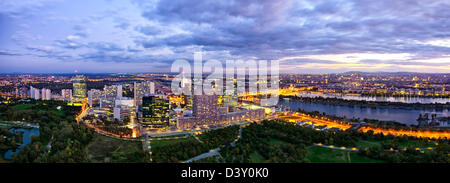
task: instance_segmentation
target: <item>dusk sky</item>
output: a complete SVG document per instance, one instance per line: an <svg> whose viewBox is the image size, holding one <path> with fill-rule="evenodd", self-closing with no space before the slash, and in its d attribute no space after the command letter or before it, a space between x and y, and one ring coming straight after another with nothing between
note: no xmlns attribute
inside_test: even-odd
<svg viewBox="0 0 450 183"><path fill-rule="evenodd" d="M230 59L280 60L280 73L331 73L351 71L373 71L396 72L401 71L450 73L450 0L316 0L300 1L264 0L260 1L174 0L161 1L143 0L93 0L89 1L47 0L1 0L0 5L0 73L24 72L29 73L72 73L76 70L83 73L124 72L159 72L170 71L171 63L177 59L193 60L194 51L203 51L204 59L214 59L222 61Z"/></svg>

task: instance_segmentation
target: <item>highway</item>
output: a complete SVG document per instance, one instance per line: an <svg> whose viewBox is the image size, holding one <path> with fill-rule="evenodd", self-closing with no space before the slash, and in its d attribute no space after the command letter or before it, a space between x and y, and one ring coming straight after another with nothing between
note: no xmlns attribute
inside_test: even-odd
<svg viewBox="0 0 450 183"><path fill-rule="evenodd" d="M77 123L78 122L80 122L84 116L85 117L88 113L88 112L90 109L91 108L87 107L83 110L82 110L80 114L76 116Z"/></svg>
<svg viewBox="0 0 450 183"><path fill-rule="evenodd" d="M272 117L282 119L288 122L296 123L302 121L307 121L306 124L313 124L316 126L326 126L328 129L333 128L337 128L342 130L346 130L352 128L364 132L373 131L375 135L381 133L385 134L391 134L395 136L410 136L422 138L441 139L450 139L450 133L446 130L435 130L413 129L402 129L384 128L380 128L372 126L358 126L358 124L345 123L343 122L329 120L325 118L316 118L297 112L287 112L283 113L272 114Z"/></svg>

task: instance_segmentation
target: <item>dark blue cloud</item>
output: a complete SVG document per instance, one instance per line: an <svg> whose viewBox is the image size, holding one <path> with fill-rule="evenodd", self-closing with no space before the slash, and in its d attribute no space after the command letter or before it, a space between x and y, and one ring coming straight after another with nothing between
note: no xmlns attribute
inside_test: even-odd
<svg viewBox="0 0 450 183"><path fill-rule="evenodd" d="M72 10L70 5L77 2L56 2L50 1L46 3L32 3L24 8L17 2L5 3L15 5L0 10L0 15L10 20L26 17L29 30L17 31L14 38L19 46L29 55L58 59L63 61L70 60L103 62L140 63L153 63L158 67L163 67L177 59L191 60L194 51L204 50L205 58L212 58L220 60L233 59L262 59L266 60L309 55L363 53L376 53L380 54L407 53L411 57L403 60L360 60L359 64L427 65L427 59L440 58L447 58L450 53L450 46L428 43L432 40L450 40L450 2L445 0L328 0L324 1L310 0L230 0L226 1L208 0L177 0L165 1L131 0L132 4L127 1L103 1L93 8ZM282 64L290 65L314 63L326 65L339 63L331 59L286 59ZM49 11L60 3L64 8L54 8L54 14L36 11L41 7ZM448 63L431 63L427 66L448 68ZM46 27L50 15L60 23ZM13 55L18 53L0 52L4 56ZM41 42L36 39L41 33L44 40ZM25 10L31 10L23 15L17 13ZM53 48L33 46L31 45L47 45ZM10 44L0 49L10 48ZM4 18L0 17L1 26Z"/></svg>
<svg viewBox="0 0 450 183"><path fill-rule="evenodd" d="M140 26L135 28L136 30L137 31L142 33L146 35L156 35L162 32L162 31L164 31L159 28L155 26Z"/></svg>
<svg viewBox="0 0 450 183"><path fill-rule="evenodd" d="M335 0L327 1L220 1L173 0L175 1L160 1L154 9L143 7L143 16L152 21L158 20L160 24L170 25L177 24L192 34L186 35L176 35L159 39L141 40L136 41L144 47L152 47L164 45L173 46L185 46L196 45L203 46L210 50L229 50L234 54L244 56L271 57L280 57L299 54L317 54L363 52L392 53L404 52L425 55L430 51L435 56L448 54L448 48L419 44L417 42L438 38L449 38L450 22L450 11L443 11L450 6L449 1L397 1L393 2L388 0L372 1L363 0L343 1ZM152 35L158 33L153 31L148 32Z"/></svg>

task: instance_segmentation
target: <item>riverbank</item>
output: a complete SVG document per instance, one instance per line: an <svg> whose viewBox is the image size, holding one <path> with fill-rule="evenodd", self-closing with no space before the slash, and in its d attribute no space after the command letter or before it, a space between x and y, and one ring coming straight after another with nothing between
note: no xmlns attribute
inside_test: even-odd
<svg viewBox="0 0 450 183"><path fill-rule="evenodd" d="M421 114L423 115L427 113L430 114L436 114L437 118L449 116L449 110L447 109L440 110L436 109L412 109L396 108L379 106L377 107L367 107L344 105L332 104L324 103L301 100L293 99L285 100L286 98L279 100L278 106L282 106L287 107L292 111L297 111L300 109L306 112L315 112L320 114L325 113L328 115L332 115L346 118L347 119L351 119L353 118L362 120L363 119L373 119L383 121L399 122L399 123L410 126L413 125L419 125L417 120Z"/></svg>
<svg viewBox="0 0 450 183"><path fill-rule="evenodd" d="M316 103L327 104L331 105L352 106L364 107L373 108L381 107L386 108L409 109L427 109L446 110L450 109L450 101L444 104L438 103L412 103L394 102L374 101L354 100L335 98L317 96L319 97L309 97L289 96L280 96L281 99L285 99L288 98L293 100L297 100L305 102Z"/></svg>

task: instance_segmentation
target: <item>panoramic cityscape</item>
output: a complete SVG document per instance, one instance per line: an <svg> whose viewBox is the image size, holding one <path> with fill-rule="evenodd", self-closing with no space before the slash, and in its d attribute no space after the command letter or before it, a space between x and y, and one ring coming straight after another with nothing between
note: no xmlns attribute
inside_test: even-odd
<svg viewBox="0 0 450 183"><path fill-rule="evenodd" d="M3 1L0 13L0 91L0 163L272 163L450 163L450 22L449 1L378 1L342 0L320 1L309 0L263 1L137 1L97 0L88 6L83 2L57 0Z"/></svg>
<svg viewBox="0 0 450 183"><path fill-rule="evenodd" d="M115 74L2 74L1 94L2 158L4 162L417 162L448 162L448 144L450 121L449 111L450 103L450 74L403 73L374 73L349 72L338 74L280 74L278 105L264 107L260 102L266 95L260 92L229 95L196 95L190 94L174 95L170 86L178 74L169 73ZM192 85L191 80L183 79L181 85ZM67 143L68 139L75 140L75 144ZM110 151L121 147L121 152ZM247 78L245 84L250 85ZM299 135L295 130L303 132Z"/></svg>

